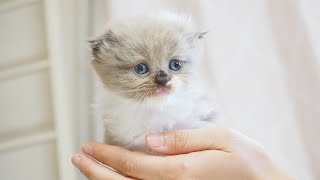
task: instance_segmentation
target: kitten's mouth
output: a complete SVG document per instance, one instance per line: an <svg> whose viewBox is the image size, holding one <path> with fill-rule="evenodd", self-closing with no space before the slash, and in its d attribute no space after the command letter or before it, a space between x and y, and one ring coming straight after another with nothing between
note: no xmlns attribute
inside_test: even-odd
<svg viewBox="0 0 320 180"><path fill-rule="evenodd" d="M172 88L171 86L160 86L156 89L155 94L157 96L162 96L166 95L170 93Z"/></svg>

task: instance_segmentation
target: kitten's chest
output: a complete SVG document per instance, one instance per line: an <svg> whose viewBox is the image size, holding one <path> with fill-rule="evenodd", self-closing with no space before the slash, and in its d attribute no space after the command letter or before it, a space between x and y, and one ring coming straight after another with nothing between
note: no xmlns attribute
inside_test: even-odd
<svg viewBox="0 0 320 180"><path fill-rule="evenodd" d="M134 104L128 105L124 105L112 106L112 117L108 120L105 121L106 125L112 126L115 129L120 128L129 130L132 129L150 132L168 131L178 129L187 129L197 127L202 118L208 114L212 111L212 107L207 102L197 98L184 98L169 104L146 104L138 105Z"/></svg>
<svg viewBox="0 0 320 180"><path fill-rule="evenodd" d="M180 129L191 129L205 126L211 122L203 121L204 117L212 112L212 106L207 103L208 102L201 98L188 98L185 98L170 104L133 104L119 103L115 101L113 103L101 104L100 109L102 113L102 118L105 124L106 132L106 142L132 149L144 151L146 147L144 145L145 140L144 139L146 134L152 132L157 132L170 131ZM104 102L113 102L109 100Z"/></svg>
<svg viewBox="0 0 320 180"><path fill-rule="evenodd" d="M195 109L192 104L186 104L182 105L176 104L178 105L171 105L160 107L147 107L149 106L136 107L134 106L125 108L126 110L122 113L118 113L115 117L119 123L124 122L128 127L135 127L139 129L143 129L151 132L158 131L162 131L176 129L183 129L189 121L191 121Z"/></svg>

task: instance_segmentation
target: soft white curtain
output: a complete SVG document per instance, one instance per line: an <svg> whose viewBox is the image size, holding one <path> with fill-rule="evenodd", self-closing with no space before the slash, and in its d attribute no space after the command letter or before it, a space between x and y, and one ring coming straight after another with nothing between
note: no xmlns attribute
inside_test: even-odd
<svg viewBox="0 0 320 180"><path fill-rule="evenodd" d="M175 10L191 13L202 28L211 30L205 39L206 49L203 65L203 80L209 84L208 88L217 93L219 101L229 116L228 120L219 123L239 130L263 144L274 159L285 169L300 179L320 179L320 147L318 130L320 126L320 21L320 0L261 0L257 1L249 0L166 0L141 0L130 1L122 0L102 1L104 21L161 10Z"/></svg>

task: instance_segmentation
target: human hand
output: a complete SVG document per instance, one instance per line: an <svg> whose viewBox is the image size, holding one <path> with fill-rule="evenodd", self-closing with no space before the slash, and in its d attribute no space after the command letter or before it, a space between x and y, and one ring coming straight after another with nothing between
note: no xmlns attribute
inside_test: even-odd
<svg viewBox="0 0 320 180"><path fill-rule="evenodd" d="M293 179L272 162L263 149L252 140L237 132L226 128L213 126L208 128L189 130L183 130L170 132L149 134L146 138L146 143L151 150L168 156L156 156L138 152L131 151L115 146L93 142L89 142L84 145L82 149L83 153L75 154L72 158L73 163L89 180L122 179L151 179L155 180L162 179L168 180L191 179L197 179L201 180L210 179L276 179ZM104 164L112 167L115 171L105 167ZM96 160L102 163L95 162Z"/></svg>

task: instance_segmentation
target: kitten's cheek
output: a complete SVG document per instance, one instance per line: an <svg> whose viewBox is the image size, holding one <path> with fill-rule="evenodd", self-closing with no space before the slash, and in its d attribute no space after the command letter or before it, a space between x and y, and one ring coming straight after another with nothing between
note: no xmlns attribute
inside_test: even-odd
<svg viewBox="0 0 320 180"><path fill-rule="evenodd" d="M182 82L177 79L173 79L171 83L172 91L173 92L175 92L181 90L182 87L183 89L182 85L183 86Z"/></svg>

